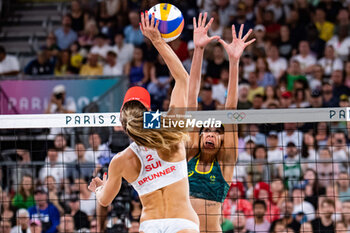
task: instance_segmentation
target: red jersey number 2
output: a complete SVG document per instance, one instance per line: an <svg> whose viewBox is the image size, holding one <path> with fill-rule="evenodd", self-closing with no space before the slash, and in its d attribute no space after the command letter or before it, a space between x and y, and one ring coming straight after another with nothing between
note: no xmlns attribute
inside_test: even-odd
<svg viewBox="0 0 350 233"><path fill-rule="evenodd" d="M146 158L148 162L152 161L153 159L152 155L147 155Z"/></svg>

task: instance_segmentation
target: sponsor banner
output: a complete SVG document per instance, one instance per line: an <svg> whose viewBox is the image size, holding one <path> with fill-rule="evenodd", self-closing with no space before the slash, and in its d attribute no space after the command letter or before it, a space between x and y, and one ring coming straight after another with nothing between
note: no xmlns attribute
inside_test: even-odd
<svg viewBox="0 0 350 233"><path fill-rule="evenodd" d="M12 80L0 81L0 86L9 99L10 104L6 106L2 106L1 114L13 114L14 111L11 109L11 105L16 109L19 114L43 114L51 98L53 88L57 85L61 84L65 86L66 90L66 101L74 101L78 112L82 112L83 108L106 92L117 83L120 79L96 79L84 80L75 79L73 80Z"/></svg>

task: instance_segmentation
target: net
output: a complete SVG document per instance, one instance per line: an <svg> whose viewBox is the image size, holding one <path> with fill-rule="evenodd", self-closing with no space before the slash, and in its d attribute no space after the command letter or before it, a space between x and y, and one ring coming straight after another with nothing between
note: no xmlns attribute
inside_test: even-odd
<svg viewBox="0 0 350 233"><path fill-rule="evenodd" d="M209 118L221 121L223 125L233 123L239 125L238 160L236 164L225 164L225 166L235 166L230 189L221 209L222 227L224 232L232 230L234 224L236 230L240 229L258 232L267 232L270 227L278 233L278 225L282 222L294 231L314 226L327 228L318 220L330 215L334 222L338 221L349 222L350 216L346 209L350 203L349 166L349 134L347 124L350 117L349 108L329 108L315 109L303 109L204 111L188 112L187 117L205 121ZM0 115L0 167L2 228L10 221L20 224L21 218L27 214L23 209L27 209L32 219L30 223L35 225L36 218L41 228L46 230L56 228L63 232L73 232L75 228L82 232L95 232L98 220L106 221L106 232L138 232L139 220L142 208L136 192L124 181L120 192L108 209L102 209L97 205L95 196L87 190L87 186L93 176L102 176L114 155L127 147L131 142L123 132L119 120L119 113L87 113L83 114L16 115ZM41 203L37 198L43 193L48 193L49 208L55 209L54 215L30 206ZM206 208L206 213L198 213L209 222L210 216L216 216ZM335 205L334 211L329 206Z"/></svg>

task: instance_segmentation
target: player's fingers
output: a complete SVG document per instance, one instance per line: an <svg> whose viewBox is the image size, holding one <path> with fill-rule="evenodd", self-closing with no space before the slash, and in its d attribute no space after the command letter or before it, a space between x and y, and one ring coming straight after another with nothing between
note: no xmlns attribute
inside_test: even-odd
<svg viewBox="0 0 350 233"><path fill-rule="evenodd" d="M141 28L144 29L145 27L145 23L144 14L145 13L141 12L141 18L140 16L141 20Z"/></svg>
<svg viewBox="0 0 350 233"><path fill-rule="evenodd" d="M256 39L255 38L245 43L245 45L246 47L253 43L253 41L254 43Z"/></svg>
<svg viewBox="0 0 350 233"><path fill-rule="evenodd" d="M202 23L202 13L200 13L198 19L198 27L200 27Z"/></svg>
<svg viewBox="0 0 350 233"><path fill-rule="evenodd" d="M103 182L106 182L107 178L107 172L105 172L103 176Z"/></svg>
<svg viewBox="0 0 350 233"><path fill-rule="evenodd" d="M241 24L238 37L240 40L242 37L243 32L244 24Z"/></svg>
<svg viewBox="0 0 350 233"><path fill-rule="evenodd" d="M249 37L252 32L252 28L251 30L250 28L246 35L241 39L244 41L246 41L248 37Z"/></svg>
<svg viewBox="0 0 350 233"><path fill-rule="evenodd" d="M215 18L211 18L207 25L205 26L205 30L209 30L209 27L210 29L212 22L213 24L214 19Z"/></svg>
<svg viewBox="0 0 350 233"><path fill-rule="evenodd" d="M205 27L206 22L207 18L207 12L205 12L204 15L202 22L202 25L201 26Z"/></svg>
<svg viewBox="0 0 350 233"><path fill-rule="evenodd" d="M197 18L193 17L193 28L196 29L197 28L196 19Z"/></svg>
<svg viewBox="0 0 350 233"><path fill-rule="evenodd" d="M236 39L237 37L236 30L235 29L235 25L232 25L232 33L233 39Z"/></svg>
<svg viewBox="0 0 350 233"><path fill-rule="evenodd" d="M154 21L155 23L155 15L153 12L151 18L151 22L150 26L153 27L155 26Z"/></svg>
<svg viewBox="0 0 350 233"><path fill-rule="evenodd" d="M221 44L222 44L222 45L225 49L227 47L227 43L223 40L221 38L217 41Z"/></svg>
<svg viewBox="0 0 350 233"><path fill-rule="evenodd" d="M220 40L220 37L218 36L212 36L214 37L210 37L209 40L211 41L216 40Z"/></svg>
<svg viewBox="0 0 350 233"><path fill-rule="evenodd" d="M160 20L156 20L156 25L155 26L158 30L159 28L159 26Z"/></svg>
<svg viewBox="0 0 350 233"><path fill-rule="evenodd" d="M150 25L150 23L148 11L145 11L144 17L145 19L145 23L146 27L149 27Z"/></svg>

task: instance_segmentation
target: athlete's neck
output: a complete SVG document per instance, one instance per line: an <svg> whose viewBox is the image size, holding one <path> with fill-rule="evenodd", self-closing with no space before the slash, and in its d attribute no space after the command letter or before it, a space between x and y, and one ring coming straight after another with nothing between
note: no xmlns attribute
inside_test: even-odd
<svg viewBox="0 0 350 233"><path fill-rule="evenodd" d="M212 152L204 150L202 150L200 154L200 161L204 163L212 163L215 159L216 155Z"/></svg>

